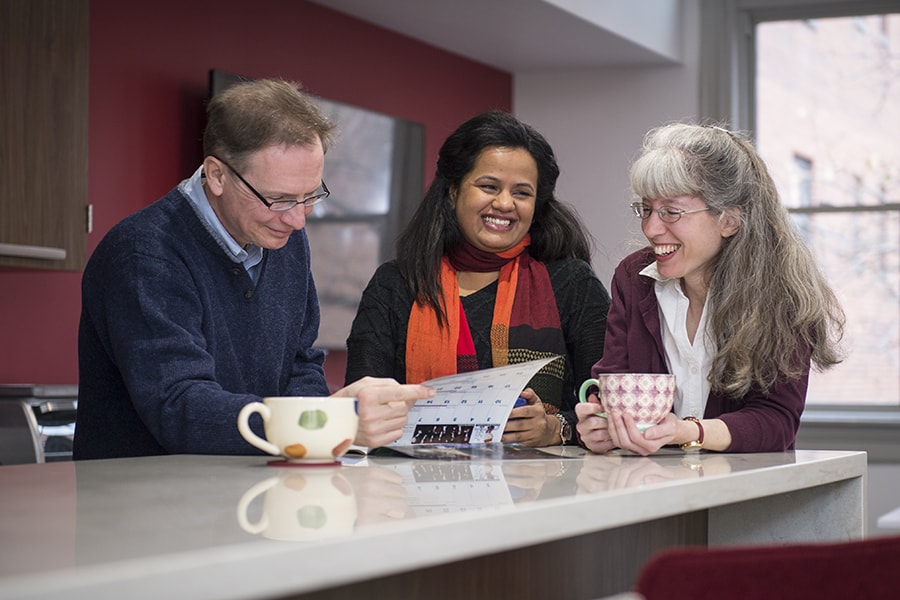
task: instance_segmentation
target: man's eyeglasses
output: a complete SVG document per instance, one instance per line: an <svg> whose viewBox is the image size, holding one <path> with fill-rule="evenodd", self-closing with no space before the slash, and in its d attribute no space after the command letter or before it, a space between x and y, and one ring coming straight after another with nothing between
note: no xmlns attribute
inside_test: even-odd
<svg viewBox="0 0 900 600"><path fill-rule="evenodd" d="M281 200L269 201L261 194L235 169L230 164L218 157L212 156L228 167L247 188L255 196L272 211L281 212L290 210L298 205L302 205L306 207L315 205L328 197L330 192L323 179L320 187L316 191L310 195L305 197L301 200Z"/></svg>
<svg viewBox="0 0 900 600"><path fill-rule="evenodd" d="M663 222L670 223L676 223L683 215L710 210L708 207L690 210L684 210L675 208L663 207L655 210L650 206L641 202L633 202L630 206L636 216L642 220L648 219L654 211Z"/></svg>

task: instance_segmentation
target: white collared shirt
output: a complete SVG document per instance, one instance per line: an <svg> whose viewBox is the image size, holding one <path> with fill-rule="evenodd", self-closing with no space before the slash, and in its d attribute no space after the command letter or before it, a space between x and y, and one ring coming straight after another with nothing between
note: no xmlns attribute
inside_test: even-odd
<svg viewBox="0 0 900 600"><path fill-rule="evenodd" d="M227 231L211 206L202 185L202 165L194 173L190 178L182 181L178 187L180 192L189 199L203 222L206 228L233 262L242 264L255 284L259 276L259 266L263 258L263 249L252 244L248 244L246 249L241 247Z"/></svg>
<svg viewBox="0 0 900 600"><path fill-rule="evenodd" d="M676 376L676 385L674 411L678 417L692 416L702 419L710 389L710 384L707 378L716 350L713 340L706 334L707 306L705 302L693 344L689 341L686 324L689 301L682 289L679 279L665 279L659 274L656 260L642 270L640 274L655 279L655 292L658 302L663 344L669 371Z"/></svg>

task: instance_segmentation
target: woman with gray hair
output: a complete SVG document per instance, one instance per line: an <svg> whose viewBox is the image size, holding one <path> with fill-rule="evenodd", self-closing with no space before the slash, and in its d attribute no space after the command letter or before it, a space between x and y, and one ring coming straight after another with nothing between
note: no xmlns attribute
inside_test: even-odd
<svg viewBox="0 0 900 600"><path fill-rule="evenodd" d="M844 312L790 220L765 165L748 140L721 127L677 123L650 130L630 171L631 184L637 199L631 206L650 245L624 258L613 275L604 356L592 369L593 378L602 373L675 373L676 394L673 412L656 425L641 432L629 415L598 416L596 406L586 402L577 407L580 442L598 454L619 447L647 456L667 445L731 452L783 451L793 448L805 402L810 368L827 369L840 361L839 342L843 334Z"/></svg>

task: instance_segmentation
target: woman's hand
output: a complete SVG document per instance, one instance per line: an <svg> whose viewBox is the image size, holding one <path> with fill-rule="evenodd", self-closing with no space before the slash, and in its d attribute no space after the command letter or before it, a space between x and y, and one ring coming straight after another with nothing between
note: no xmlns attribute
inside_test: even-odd
<svg viewBox="0 0 900 600"><path fill-rule="evenodd" d="M612 441L617 447L634 452L642 456L646 456L654 453L664 446L673 443L679 421L678 417L673 413L669 413L660 423L648 428L643 432L638 429L635 419L630 415L622 413L609 413L607 417L609 434Z"/></svg>
<svg viewBox="0 0 900 600"><path fill-rule="evenodd" d="M600 454L605 453L617 447L617 444L612 440L609 430L607 418L598 415L602 410L597 394L593 393L588 396L588 401L576 405L575 409L578 420L576 427L581 443L591 451Z"/></svg>
<svg viewBox="0 0 900 600"><path fill-rule="evenodd" d="M336 392L333 396L355 397L359 400L358 407L359 425L354 444L370 447L380 447L395 441L402 436L402 428L406 425L408 412L418 399L433 397L435 393L434 389L427 386L416 384L400 384L392 378L381 378L365 377Z"/></svg>
<svg viewBox="0 0 900 600"><path fill-rule="evenodd" d="M537 447L559 445L561 440L560 433L561 424L556 416L546 414L544 406L539 397L531 388L527 388L519 394L527 401L528 405L512 409L501 439L502 443L518 443L526 446Z"/></svg>

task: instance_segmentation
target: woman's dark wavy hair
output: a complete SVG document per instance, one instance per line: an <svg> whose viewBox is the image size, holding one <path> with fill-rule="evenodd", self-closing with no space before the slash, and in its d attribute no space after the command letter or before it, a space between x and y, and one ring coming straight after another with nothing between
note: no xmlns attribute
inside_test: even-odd
<svg viewBox="0 0 900 600"><path fill-rule="evenodd" d="M398 238L396 248L398 266L417 302L433 306L441 325L446 318L439 275L441 258L464 240L450 198L450 190L458 187L464 178L474 167L475 161L483 150L497 147L526 150L536 161L538 173L534 218L530 229L531 243L529 250L532 257L540 261L574 258L591 262L591 237L574 210L556 198L555 189L559 168L552 148L543 136L533 128L504 111L491 111L476 116L463 123L446 139L440 150L434 178L423 200L408 224Z"/></svg>

